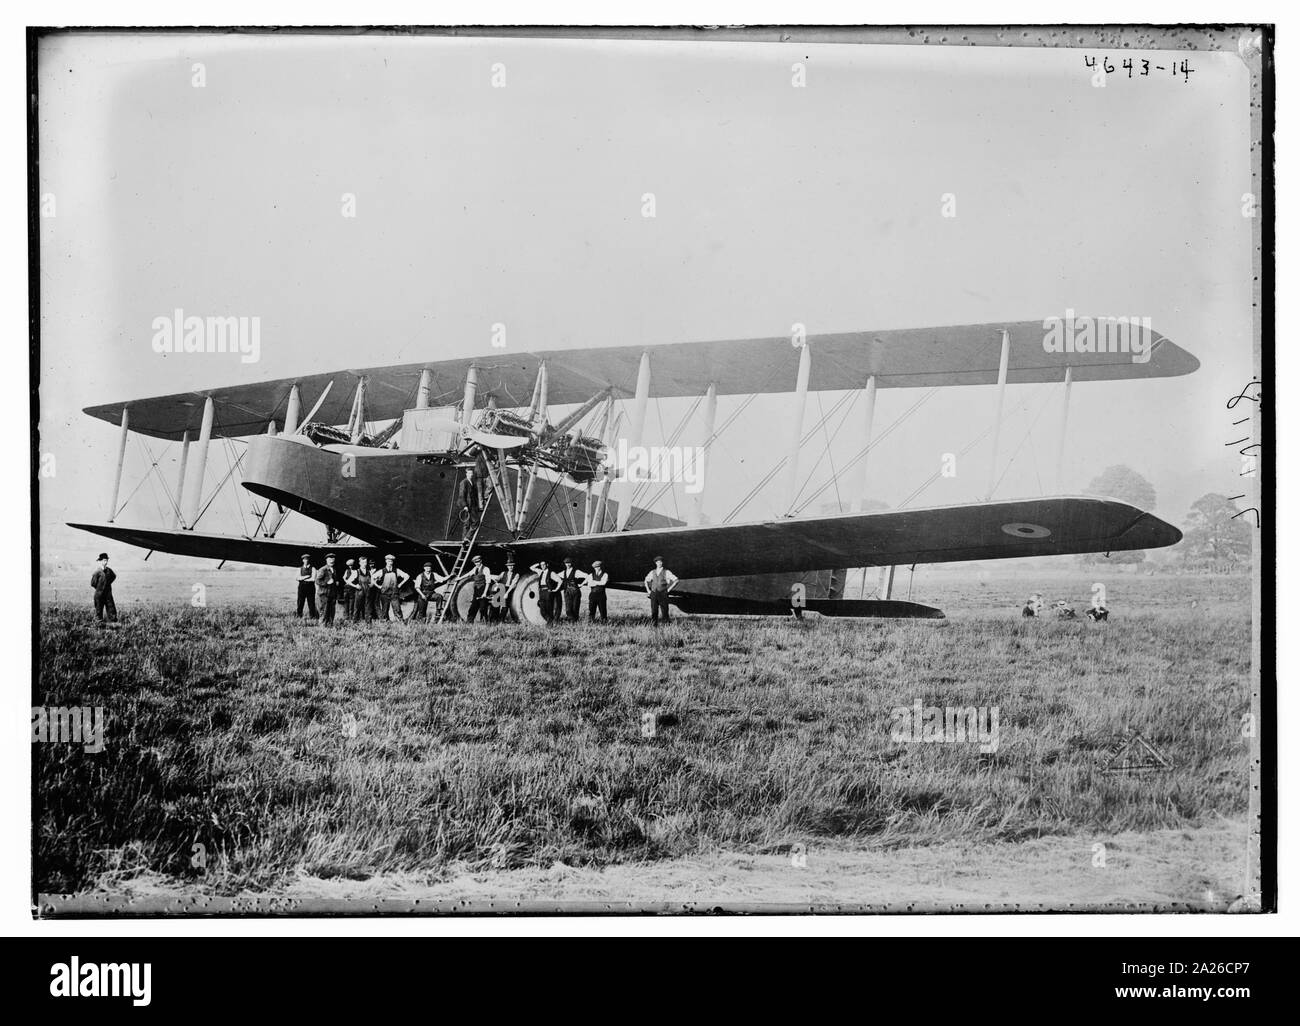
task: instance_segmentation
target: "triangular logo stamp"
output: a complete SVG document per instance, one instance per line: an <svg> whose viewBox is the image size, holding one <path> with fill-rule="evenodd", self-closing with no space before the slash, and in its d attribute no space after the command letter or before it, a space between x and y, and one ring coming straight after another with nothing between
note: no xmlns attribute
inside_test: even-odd
<svg viewBox="0 0 1300 1026"><path fill-rule="evenodd" d="M1158 750L1137 731L1127 731L1118 737L1110 749L1110 753L1102 772L1131 775L1157 772L1170 769L1171 764Z"/></svg>

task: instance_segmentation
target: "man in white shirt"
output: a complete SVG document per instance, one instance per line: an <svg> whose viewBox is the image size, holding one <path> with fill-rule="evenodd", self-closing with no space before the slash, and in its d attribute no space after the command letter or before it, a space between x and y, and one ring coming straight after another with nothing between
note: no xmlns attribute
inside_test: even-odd
<svg viewBox="0 0 1300 1026"><path fill-rule="evenodd" d="M496 578L491 572L489 567L484 563L481 556L475 555L472 559L473 565L468 574L462 576L462 580L471 580L471 602L466 618L467 622L474 622L477 618L484 622L488 622L489 595Z"/></svg>
<svg viewBox="0 0 1300 1026"><path fill-rule="evenodd" d="M662 612L665 623L670 621L668 596L678 582L678 578L669 570L665 568L662 555L654 557L655 567L646 577L644 582L651 605L652 622L657 627L659 622L659 613Z"/></svg>
<svg viewBox="0 0 1300 1026"><path fill-rule="evenodd" d="M492 612L491 619L495 622L503 622L510 618L510 603L512 594L521 579L520 574L515 570L514 556L507 556L506 566L499 578L499 587L492 601Z"/></svg>
<svg viewBox="0 0 1300 1026"><path fill-rule="evenodd" d="M588 601L588 616L589 622L594 621L599 610L601 622L607 621L606 594L606 588L609 578L600 561L593 561L591 574L584 575L589 588Z"/></svg>
<svg viewBox="0 0 1300 1026"><path fill-rule="evenodd" d="M581 599L581 588L586 576L574 566L571 558L565 556L563 570L559 573L560 589L563 599L563 613L566 619L576 622L579 618Z"/></svg>
<svg viewBox="0 0 1300 1026"><path fill-rule="evenodd" d="M315 584L316 572L310 561L310 555L304 554L301 558L301 564L298 571L296 617L302 619L304 604L306 604L311 619L318 619L318 613L315 600Z"/></svg>
<svg viewBox="0 0 1300 1026"><path fill-rule="evenodd" d="M350 558L346 560L342 576L341 594L340 598L345 619L349 621L355 619L355 604L356 590L354 584L357 574L356 559Z"/></svg>
<svg viewBox="0 0 1300 1026"><path fill-rule="evenodd" d="M449 576L437 574L432 561L425 561L422 574L416 576L414 583L417 607L412 619L428 619L430 602L434 607L432 619L437 619L441 609L441 603L445 599L438 587L448 580Z"/></svg>
<svg viewBox="0 0 1300 1026"><path fill-rule="evenodd" d="M531 566L530 570L538 575L538 598L540 611L547 622L551 622L554 618L554 606L559 584L559 575L551 571L548 562L544 559Z"/></svg>
<svg viewBox="0 0 1300 1026"><path fill-rule="evenodd" d="M373 571L368 557L360 556L358 562L358 567L348 584L354 590L353 605L356 620L365 621L374 619L374 590L372 586L372 579Z"/></svg>
<svg viewBox="0 0 1300 1026"><path fill-rule="evenodd" d="M376 571L372 578L378 592L378 600L381 620L387 621L391 617L400 621L402 617L400 598L400 590L410 579L409 575L395 565L395 557L387 554L384 558L385 565L382 570Z"/></svg>

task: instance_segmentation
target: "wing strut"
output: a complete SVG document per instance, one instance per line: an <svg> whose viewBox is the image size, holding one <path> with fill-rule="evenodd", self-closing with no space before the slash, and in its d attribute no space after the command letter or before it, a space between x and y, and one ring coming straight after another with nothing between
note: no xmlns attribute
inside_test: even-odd
<svg viewBox="0 0 1300 1026"><path fill-rule="evenodd" d="M196 457L196 466L194 472L196 479L192 492L188 513L185 517L185 528L189 530L193 529L199 517L203 483L207 464L215 410L212 398L208 395L205 399Z"/></svg>
<svg viewBox="0 0 1300 1026"><path fill-rule="evenodd" d="M612 391L606 390L603 407L597 429L593 431L594 436L600 439L607 451L610 445L610 429L612 425L613 405L613 396ZM586 482L585 493L585 501L583 517L583 533L590 534L593 529L593 522L599 497L594 494L593 487L595 478Z"/></svg>
<svg viewBox="0 0 1300 1026"><path fill-rule="evenodd" d="M1001 350L997 386L997 397L993 427L993 442L989 476L989 483L985 498L990 501L996 486L1000 436L1007 379L1010 350L1010 332L1004 329L1001 332Z"/></svg>
<svg viewBox="0 0 1300 1026"><path fill-rule="evenodd" d="M121 415L121 428L120 441L113 486L108 509L108 522L112 523L115 519L126 450L127 440L129 432L129 406L124 404Z"/></svg>
<svg viewBox="0 0 1300 1026"><path fill-rule="evenodd" d="M291 387L286 410L283 430L286 435L293 435L297 430L299 423L301 400L300 387L296 384Z"/></svg>
<svg viewBox="0 0 1300 1026"><path fill-rule="evenodd" d="M877 383L876 375L872 374L868 379L866 387L863 392L865 405L864 416L864 431L863 442L866 452L869 453L872 437L876 401ZM870 488L870 479L867 456L865 454L862 462L860 491L858 503L859 512L867 512L868 493ZM860 597L865 598L867 569L863 566Z"/></svg>
<svg viewBox="0 0 1300 1026"><path fill-rule="evenodd" d="M800 348L800 355L793 410L793 422L791 428L790 448L787 459L787 489L783 515L790 516L794 515L798 489L798 464L803 432L811 364L810 346L805 338Z"/></svg>
<svg viewBox="0 0 1300 1026"><path fill-rule="evenodd" d="M703 523L703 505L707 480L707 466L714 435L717 407L717 390L716 383L711 381L706 391L703 415L703 431L704 441L700 451L698 472L699 476L700 489L695 497L690 522L693 526Z"/></svg>
<svg viewBox="0 0 1300 1026"><path fill-rule="evenodd" d="M1058 457L1056 471L1056 492L1061 493L1063 489L1067 431L1068 431L1069 409L1072 381L1072 368L1067 365L1065 375L1060 423Z"/></svg>
<svg viewBox="0 0 1300 1026"><path fill-rule="evenodd" d="M638 448L642 443L650 386L650 357L648 351L642 353L639 366L629 443L629 449ZM631 497L634 484L629 480L620 482L620 499L615 530L622 531L626 528L632 507Z"/></svg>
<svg viewBox="0 0 1300 1026"><path fill-rule="evenodd" d="M173 530L178 530L184 526L182 516L186 472L190 443L190 433L187 428L182 434L182 446L176 485L176 495L174 507Z"/></svg>

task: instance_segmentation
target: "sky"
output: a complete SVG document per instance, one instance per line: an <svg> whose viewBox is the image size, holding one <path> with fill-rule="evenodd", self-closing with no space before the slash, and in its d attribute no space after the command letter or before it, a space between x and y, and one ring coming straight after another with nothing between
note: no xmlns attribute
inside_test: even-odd
<svg viewBox="0 0 1300 1026"><path fill-rule="evenodd" d="M1141 316L1202 362L1189 378L1075 385L1060 492L1078 493L1108 465L1127 462L1156 486L1156 512L1177 525L1201 494L1243 492L1228 400L1251 378L1251 224L1241 200L1250 187L1247 71L1235 54L1179 53L1193 74L1113 75L1098 89L1079 49L461 38L180 36L68 35L42 41L39 68L39 182L54 211L41 219L41 452L55 472L40 481L42 553L92 556L102 543L58 525L106 517L119 432L80 412L91 404L310 373L489 353L494 324L505 324L508 352L784 335L798 322L811 333L1028 320L1079 313ZM993 419L994 386L943 389L870 453L866 494L890 506L973 502L988 488L990 445L968 447ZM1010 386L996 498L1056 494L1060 385ZM704 509L720 521L784 453L791 415L788 398L762 397L739 418L713 451ZM179 307L192 314L261 317L261 359L153 352L152 320ZM131 440L121 494L129 494L155 460L170 487L180 446ZM118 523L170 525L166 500L152 478L133 494ZM233 493L212 506L202 529L234 532L251 523L252 495ZM693 400L651 403L647 443L672 431ZM890 388L877 399L877 434L899 419L921 393ZM782 473L739 517L754 520L782 512ZM861 448L856 411L829 447L836 466ZM813 491L830 474L818 444L800 458ZM806 430L840 395L810 396ZM1169 66L1173 53L1125 50L1123 56ZM226 450L214 445L208 484L226 470ZM957 455L955 476L928 481L948 454ZM285 535L319 539L320 527L300 521ZM845 474L840 498L856 498L861 479ZM658 504L670 514L687 508L680 491ZM720 399L719 422L742 400ZM945 194L955 197L956 217L943 217Z"/></svg>

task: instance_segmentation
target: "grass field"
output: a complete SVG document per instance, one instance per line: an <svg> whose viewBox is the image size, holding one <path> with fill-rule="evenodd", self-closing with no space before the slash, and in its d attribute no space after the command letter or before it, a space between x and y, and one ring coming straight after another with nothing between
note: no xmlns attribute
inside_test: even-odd
<svg viewBox="0 0 1300 1026"><path fill-rule="evenodd" d="M39 893L121 889L143 879L219 894L281 891L305 880L357 883L391 878L434 888L467 873L534 873L563 867L620 868L831 849L879 857L973 845L1004 851L1035 839L1077 838L1085 867L1091 843L1245 821L1249 760L1240 720L1249 709L1249 579L1125 576L1110 583L1111 623L1021 620L1017 612L1029 580L970 574L931 596L950 612L947 622L682 618L658 632L637 619L539 630L524 627L353 625L327 630L258 604L122 603L125 618L116 630L95 627L84 604L50 603L41 609L38 706L103 706L109 716L106 749L94 755L68 744L34 744L36 888ZM891 711L920 699L925 705L997 707L998 751L983 755L975 744L911 744L891 738ZM1133 776L1105 772L1117 734L1138 730L1170 764L1167 770ZM1189 887L1233 877L1233 866L1192 866ZM1056 589L1086 607L1089 579L1076 571Z"/></svg>

